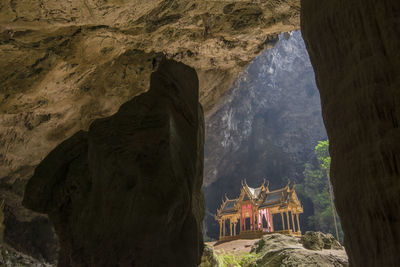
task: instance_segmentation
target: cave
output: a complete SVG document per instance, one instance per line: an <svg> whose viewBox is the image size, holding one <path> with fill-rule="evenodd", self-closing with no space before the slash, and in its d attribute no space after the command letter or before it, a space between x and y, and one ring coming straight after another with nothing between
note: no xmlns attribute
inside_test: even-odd
<svg viewBox="0 0 400 267"><path fill-rule="evenodd" d="M330 174L335 196L335 204L344 230L344 243L351 266L397 266L400 261L399 139L400 97L400 2L393 0L320 1L316 0L243 1L151 1L145 4L139 1L64 1L11 1L0 6L0 67L0 198L5 200L4 215L4 241L25 254L53 261L60 242L59 266L79 265L106 266L111 264L149 266L196 266L200 261L202 246L202 219L204 211L201 188L202 170L202 104L206 120L211 111L218 109L218 100L226 93L240 73L259 55L276 44L279 34L300 29L313 67L321 101L323 121L330 141L331 169ZM169 185L168 176L161 173L173 173L177 191L147 199L153 208L142 210L145 218L173 218L180 222L158 233L166 239L142 238L136 241L141 245L134 246L126 239L136 231L119 232L111 225L112 219L94 223L96 219L111 215L123 229L129 229L129 213L112 213L120 208L128 210L134 208L123 203L135 203L141 200L123 202L122 194L106 194L108 190L119 193L134 189L148 197L152 182L141 177L154 177ZM132 138L129 133L113 140L113 133L126 128L129 116L148 127L142 136L144 146L135 152L140 166L124 161L124 156L133 151L118 142ZM272 112L257 118L259 124L276 115ZM85 172L93 172L103 182L94 183ZM113 183L112 177L132 177L121 184ZM158 228L149 223L136 233L146 236L146 227ZM177 251L161 250L174 243ZM159 139L155 129L164 129ZM148 109L153 104L156 108L153 115ZM174 88L176 95L162 88ZM154 93L155 83L161 89ZM153 253L155 248L166 253ZM163 149L170 143L172 150ZM98 242L108 243L103 248ZM109 169L119 169L110 174ZM76 212L80 207L86 212Z"/></svg>

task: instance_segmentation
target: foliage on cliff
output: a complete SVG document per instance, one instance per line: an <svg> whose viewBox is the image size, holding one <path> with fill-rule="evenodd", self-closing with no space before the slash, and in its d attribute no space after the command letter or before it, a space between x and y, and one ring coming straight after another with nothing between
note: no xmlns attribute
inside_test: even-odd
<svg viewBox="0 0 400 267"><path fill-rule="evenodd" d="M298 186L298 192L302 195L304 195L310 198L312 202L314 210L314 215L310 216L307 221L308 227L316 230L335 235L335 228L333 215L331 209L329 190L329 181L328 177L330 168L331 157L329 155L329 140L324 141L319 141L315 148L315 155L318 161L319 162L309 162L304 165L304 182ZM338 221L338 227L339 239L343 241L343 232ZM339 218L336 213L336 218Z"/></svg>

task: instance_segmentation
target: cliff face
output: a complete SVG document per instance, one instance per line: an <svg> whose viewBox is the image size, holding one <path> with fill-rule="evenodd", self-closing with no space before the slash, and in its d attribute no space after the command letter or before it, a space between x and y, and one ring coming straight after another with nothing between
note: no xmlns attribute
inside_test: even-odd
<svg viewBox="0 0 400 267"><path fill-rule="evenodd" d="M345 237L345 246L349 256L350 264L354 266L398 266L400 261L400 170L400 131L399 127L400 113L400 56L399 52L400 42L400 2L387 0L378 1L366 0L346 1L340 0L334 1L302 0L302 31L316 75L317 82L320 92L324 119L330 142L330 153L332 157L331 177L335 195L337 210L340 216Z"/></svg>
<svg viewBox="0 0 400 267"><path fill-rule="evenodd" d="M264 178L268 179L272 189L285 186L289 180L301 183L303 179L304 163L314 160L314 147L319 140L327 139L322 119L319 94L315 84L314 74L300 31L280 35L277 39L274 48L266 51L255 59L238 78L231 89L222 97L206 121L205 165L204 189L206 196L207 215L214 214L221 203L221 199L226 192L230 198L238 197L239 193L241 180L246 179L250 186L259 186ZM218 227L213 217L208 216L206 222L208 236L218 237ZM300 217L304 226L303 218L313 213L311 204L302 199L305 209L305 215Z"/></svg>

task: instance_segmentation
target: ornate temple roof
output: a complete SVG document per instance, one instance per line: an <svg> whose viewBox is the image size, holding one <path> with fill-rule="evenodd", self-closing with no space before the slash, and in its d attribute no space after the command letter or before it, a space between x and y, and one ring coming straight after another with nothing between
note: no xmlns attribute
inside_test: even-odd
<svg viewBox="0 0 400 267"><path fill-rule="evenodd" d="M226 214L233 213L237 212L237 208L236 210L235 205L237 203L237 199L229 200L229 199L224 202L225 203L221 208L221 214Z"/></svg>
<svg viewBox="0 0 400 267"><path fill-rule="evenodd" d="M290 190L289 183L284 187L280 189L272 191L269 191L269 182L266 186L264 182L260 187L254 188L248 186L245 180L242 183L242 187L240 195L237 199L229 199L226 195L220 208L217 212L217 217L225 215L234 214L238 212L240 208L238 204L242 202L252 202L254 206L261 208L272 207L287 207L291 203L297 206L301 206L299 201L295 192L295 184Z"/></svg>

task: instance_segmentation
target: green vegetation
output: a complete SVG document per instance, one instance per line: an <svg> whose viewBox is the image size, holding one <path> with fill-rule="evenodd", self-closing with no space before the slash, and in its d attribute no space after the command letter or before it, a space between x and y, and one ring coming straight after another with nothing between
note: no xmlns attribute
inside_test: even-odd
<svg viewBox="0 0 400 267"><path fill-rule="evenodd" d="M244 253L237 255L235 255L231 253L226 253L224 252L217 255L218 263L219 261L219 266L224 267L242 267L247 266L258 257L258 255L254 253Z"/></svg>
<svg viewBox="0 0 400 267"><path fill-rule="evenodd" d="M319 141L314 150L318 163L309 163L305 164L304 177L304 183L299 185L297 188L299 193L304 195L310 198L313 204L314 210L314 215L308 218L307 224L310 228L337 236L339 237L339 241L343 241L343 233L339 221L335 222L338 218L333 202L333 196L329 178L331 158L329 154L329 140L324 141Z"/></svg>

